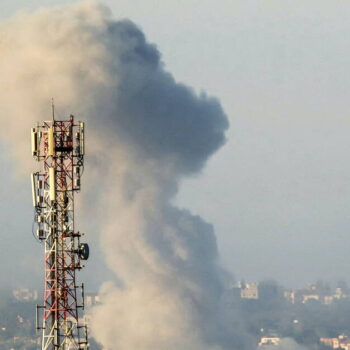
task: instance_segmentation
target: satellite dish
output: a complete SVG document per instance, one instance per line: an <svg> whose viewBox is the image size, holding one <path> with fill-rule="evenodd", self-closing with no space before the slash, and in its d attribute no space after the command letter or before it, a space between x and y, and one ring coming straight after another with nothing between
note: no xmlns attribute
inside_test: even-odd
<svg viewBox="0 0 350 350"><path fill-rule="evenodd" d="M80 259L84 260L88 260L90 251L89 252L89 247L87 243L83 243L81 244L80 244L78 253L80 258Z"/></svg>

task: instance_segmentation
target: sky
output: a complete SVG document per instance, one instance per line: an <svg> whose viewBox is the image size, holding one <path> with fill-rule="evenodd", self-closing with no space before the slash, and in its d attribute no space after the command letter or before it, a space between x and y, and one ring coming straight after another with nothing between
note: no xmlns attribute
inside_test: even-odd
<svg viewBox="0 0 350 350"><path fill-rule="evenodd" d="M347 157L350 151L348 99L350 88L350 47L348 43L350 3L344 0L264 0L219 0L162 0L104 1L112 10L116 18L129 18L141 27L150 41L156 44L162 55L165 67L180 81L192 86L196 91L216 96L221 102L229 118L231 124L226 145L214 156L201 174L183 183L176 201L181 206L213 223L216 231L222 264L238 278L250 281L273 278L288 286L298 286L320 279L335 281L343 278L349 282L350 208L350 167ZM1 190L3 231L0 272L10 265L8 272L13 280L17 270L30 271L28 265L41 263L37 258L42 246L36 244L31 234L31 203L29 183L13 177L13 165L3 149L1 175L3 182ZM3 0L0 5L0 17L5 18L21 10L74 2L70 1L23 1ZM22 258L12 264L7 264L13 256ZM30 282L30 275L22 283Z"/></svg>

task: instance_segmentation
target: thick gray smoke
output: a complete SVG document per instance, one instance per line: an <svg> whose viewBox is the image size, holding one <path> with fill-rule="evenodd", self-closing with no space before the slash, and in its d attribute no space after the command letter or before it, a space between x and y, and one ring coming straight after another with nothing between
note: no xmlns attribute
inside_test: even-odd
<svg viewBox="0 0 350 350"><path fill-rule="evenodd" d="M15 152L25 165L29 163L28 131L35 121L50 118L48 99L53 95L61 117L73 113L87 121L88 133L87 145L89 157L85 177L86 208L92 219L101 223L101 243L107 264L115 274L117 283L106 283L101 289L102 303L92 313L92 331L95 338L108 350L187 349L244 349L242 339L232 334L222 320L219 311L219 302L223 288L213 227L188 211L174 207L172 201L181 178L199 171L208 159L225 141L224 133L228 126L228 121L218 101L203 94L198 96L186 86L178 83L165 71L156 47L148 43L140 29L129 21L114 21L106 8L94 3L83 4L39 11L33 14L24 13L0 24L0 115L2 119L2 137L9 142L15 137L17 147Z"/></svg>

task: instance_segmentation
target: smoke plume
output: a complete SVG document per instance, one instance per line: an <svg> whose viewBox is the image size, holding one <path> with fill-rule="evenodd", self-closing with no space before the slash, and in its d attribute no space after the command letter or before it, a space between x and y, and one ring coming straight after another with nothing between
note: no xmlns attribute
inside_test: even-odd
<svg viewBox="0 0 350 350"><path fill-rule="evenodd" d="M1 130L3 139L8 142L17 141L13 151L27 167L30 159L28 131L36 121L50 119L49 100L53 95L61 118L73 113L87 122L87 170L84 176L85 205L91 224L100 223L100 240L107 264L116 276L115 282L106 283L101 290L102 303L92 312L92 331L95 338L108 350L188 349L195 350L244 349L245 345L241 337L233 334L222 320L219 311L219 303L223 287L222 272L218 264L218 252L212 225L183 209L176 208L172 202L182 178L200 171L207 160L225 141L224 133L228 126L228 121L218 101L203 94L198 96L188 87L179 83L165 70L157 47L147 42L141 30L129 20L115 21L106 7L91 2L42 10L33 13L22 13L11 19L2 22L0 26L0 114L3 125Z"/></svg>

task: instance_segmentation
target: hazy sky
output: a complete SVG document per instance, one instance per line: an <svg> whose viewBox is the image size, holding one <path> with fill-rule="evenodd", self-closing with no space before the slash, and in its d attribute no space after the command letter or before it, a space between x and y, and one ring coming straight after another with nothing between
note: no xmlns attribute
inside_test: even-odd
<svg viewBox="0 0 350 350"><path fill-rule="evenodd" d="M288 285L298 285L321 278L327 280L350 279L348 273L350 266L350 165L347 157L350 152L350 118L349 114L350 70L350 46L348 40L350 29L350 2L337 0L219 0L122 0L103 2L111 7L116 18L130 18L142 28L150 41L157 44L167 68L179 80L220 99L231 121L228 144L212 160L201 176L184 183L177 202L215 224L223 264L239 278L243 277L247 280L274 278ZM35 244L30 232L31 208L29 181L16 187L8 178L10 166L5 151L2 157L1 177L4 183L1 189L3 232L0 239L1 249L0 272L9 264L10 255L26 257L19 263L10 265L10 276L18 269L28 269L29 250L42 255L41 247ZM4 18L25 7L33 9L40 6L71 3L75 1L55 1L1 0L0 16Z"/></svg>

